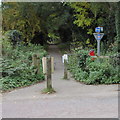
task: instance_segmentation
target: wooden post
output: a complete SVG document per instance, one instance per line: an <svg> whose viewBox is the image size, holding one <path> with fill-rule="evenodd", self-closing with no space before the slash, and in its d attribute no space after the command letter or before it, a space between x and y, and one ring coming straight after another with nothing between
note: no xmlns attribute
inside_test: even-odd
<svg viewBox="0 0 120 120"><path fill-rule="evenodd" d="M46 65L47 63L46 67L47 66L46 70L47 68L46 73L47 85L47 89L52 89L52 85L51 76L51 57L49 56L48 55L47 60Z"/></svg>
<svg viewBox="0 0 120 120"><path fill-rule="evenodd" d="M51 57L51 73L54 73L54 57Z"/></svg>
<svg viewBox="0 0 120 120"><path fill-rule="evenodd" d="M35 54L33 54L32 59L32 65L35 67L37 67L37 55Z"/></svg>
<svg viewBox="0 0 120 120"><path fill-rule="evenodd" d="M41 74L40 69L40 57L41 56L37 55L37 74Z"/></svg>
<svg viewBox="0 0 120 120"><path fill-rule="evenodd" d="M46 67L47 69L46 65L47 67L46 62L46 57L44 57L43 56L42 61L43 73L46 74Z"/></svg>
<svg viewBox="0 0 120 120"><path fill-rule="evenodd" d="M68 75L67 68L67 60L64 59L64 79L68 79Z"/></svg>
<svg viewBox="0 0 120 120"><path fill-rule="evenodd" d="M52 94L50 93L55 93L56 92L52 87L52 79L51 81L52 74L53 69L52 71L52 69L53 65L52 67L53 62L52 64L53 60L53 57L47 56L48 57L43 57L42 61L43 67L43 73L45 74L45 78L47 82L47 86L45 87L48 87L44 89L43 88L42 93ZM52 62L51 63L51 61L52 61Z"/></svg>

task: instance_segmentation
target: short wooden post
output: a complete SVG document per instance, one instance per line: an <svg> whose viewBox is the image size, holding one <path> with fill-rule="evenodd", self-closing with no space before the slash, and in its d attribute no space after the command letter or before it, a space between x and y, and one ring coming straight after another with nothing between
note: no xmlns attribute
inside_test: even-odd
<svg viewBox="0 0 120 120"><path fill-rule="evenodd" d="M64 59L64 79L68 79L68 75L67 68L67 60Z"/></svg>
<svg viewBox="0 0 120 120"><path fill-rule="evenodd" d="M50 93L55 93L56 92L52 87L52 78L51 80L52 76L52 71L53 73L52 67L55 67L51 64L54 64L51 62L55 61L53 59L53 57L47 56L48 57L44 57L42 58L43 70L44 75L45 73L45 78L47 82L47 86L45 87L48 87L44 89L43 88L42 93L52 94Z"/></svg>
<svg viewBox="0 0 120 120"><path fill-rule="evenodd" d="M32 65L35 67L37 67L37 55L35 54L33 54L32 59Z"/></svg>
<svg viewBox="0 0 120 120"><path fill-rule="evenodd" d="M47 66L46 70L46 74L47 84L47 89L52 89L52 85L51 76L51 57L49 56L48 55L47 60L46 65L47 63L46 67Z"/></svg>
<svg viewBox="0 0 120 120"><path fill-rule="evenodd" d="M37 74L41 74L40 69L40 57L41 56L37 55Z"/></svg>

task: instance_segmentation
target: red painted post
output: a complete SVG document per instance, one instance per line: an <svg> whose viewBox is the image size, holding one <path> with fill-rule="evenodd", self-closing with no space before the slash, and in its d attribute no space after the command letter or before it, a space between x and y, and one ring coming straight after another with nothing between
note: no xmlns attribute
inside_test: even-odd
<svg viewBox="0 0 120 120"><path fill-rule="evenodd" d="M91 60L95 60L95 58L91 56L95 56L95 54L94 50L90 50L89 55L92 57Z"/></svg>

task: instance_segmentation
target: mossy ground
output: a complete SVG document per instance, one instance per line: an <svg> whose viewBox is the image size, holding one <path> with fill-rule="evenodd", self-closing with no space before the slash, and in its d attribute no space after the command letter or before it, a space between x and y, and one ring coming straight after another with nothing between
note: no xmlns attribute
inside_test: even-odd
<svg viewBox="0 0 120 120"><path fill-rule="evenodd" d="M51 94L57 92L52 88L46 88L42 90L42 93L45 94Z"/></svg>

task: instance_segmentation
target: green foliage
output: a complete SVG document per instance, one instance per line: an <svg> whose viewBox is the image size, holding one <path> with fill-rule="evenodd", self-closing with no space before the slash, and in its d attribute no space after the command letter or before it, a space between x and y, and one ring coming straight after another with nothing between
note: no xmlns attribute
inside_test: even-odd
<svg viewBox="0 0 120 120"><path fill-rule="evenodd" d="M61 25L67 24L66 23L69 16L69 12L66 12L66 6L62 6L64 5L61 3L52 3L42 2L34 3L30 2L28 3L24 2L18 3L20 2L10 2L12 3L7 2L2 4L3 22L3 32L10 30L14 30L15 29L23 32L24 37L26 42L30 42L34 37L37 33L42 33L44 36L44 41L46 41L48 37L48 36L52 38L55 37L59 38L58 32L57 32ZM41 38L42 40L42 37Z"/></svg>
<svg viewBox="0 0 120 120"><path fill-rule="evenodd" d="M69 59L69 66L68 64L70 72L72 73L74 78L78 81L83 82L86 84L113 84L120 83L120 78L119 80L120 75L118 71L119 69L119 68L118 64L116 66L116 62L118 63L119 60L118 61L119 57L118 56L114 56L114 57L108 59L106 58L92 60L90 56L88 56L88 51L84 50L79 50L75 52L75 55L70 56ZM80 53L82 54L79 58L79 60L76 55L78 55L78 52L80 55ZM84 56L85 54L86 56L86 57ZM112 58L112 62L111 60Z"/></svg>
<svg viewBox="0 0 120 120"><path fill-rule="evenodd" d="M116 29L117 36L116 37L116 41L118 42L116 42L118 46L118 47L117 51L120 52L120 1L115 3L116 5L115 19Z"/></svg>
<svg viewBox="0 0 120 120"><path fill-rule="evenodd" d="M86 59L88 56L88 52L84 50L79 50L75 53L77 53L78 64L78 68L79 66L82 70L83 69L86 67Z"/></svg>
<svg viewBox="0 0 120 120"><path fill-rule="evenodd" d="M92 24L93 20L93 18L88 17L89 12L88 11L90 8L90 4L86 2L78 2L80 3L77 2L75 3L71 3L70 5L73 9L74 7L74 9L76 13L74 15L76 19L74 22L74 24L77 24L79 26L85 28L83 27L90 26Z"/></svg>
<svg viewBox="0 0 120 120"><path fill-rule="evenodd" d="M118 68L113 68L115 67L111 66L109 62L106 62L102 61L101 63L97 61L96 61L92 63L91 62L88 66L89 72L89 82L88 80L89 84L101 84L106 83L104 84L119 83L120 81L118 75L118 71L117 73Z"/></svg>
<svg viewBox="0 0 120 120"><path fill-rule="evenodd" d="M40 31L40 20L38 16L36 16L36 11L35 11L33 3L23 3L25 2L21 3L13 2L9 3L7 2L2 4L3 21L3 32L10 30L15 30L13 29L17 30L22 31L23 34L27 42L31 40L32 37L34 37L35 30L36 32Z"/></svg>
<svg viewBox="0 0 120 120"><path fill-rule="evenodd" d="M111 57L110 62L114 67L119 66L120 66L120 53L117 53L111 56L109 57Z"/></svg>
<svg viewBox="0 0 120 120"><path fill-rule="evenodd" d="M46 51L44 50L42 46L40 46L29 44L28 46L24 46L22 45L15 48L13 48L9 42L4 39L2 44L3 44L4 48L3 46L2 52L5 54L3 54L3 58L1 59L2 67L1 71L0 71L2 74L1 82L2 80L2 90L4 91L11 90L15 88L26 86L39 82L44 80L44 75L42 73L42 67L40 67L41 73L42 74L38 75L36 73L36 68L32 66L32 55L35 53L40 53L40 64L41 62L42 57L46 55ZM6 44L7 42L7 46Z"/></svg>
<svg viewBox="0 0 120 120"><path fill-rule="evenodd" d="M16 30L10 30L6 32L5 35L5 39L9 40L9 43L10 41L13 45L13 46L18 44L22 43L22 42L24 39L23 35L20 31Z"/></svg>
<svg viewBox="0 0 120 120"><path fill-rule="evenodd" d="M67 53L69 51L70 47L70 42L65 42L67 43L62 43L58 44L58 46L62 54Z"/></svg>
<svg viewBox="0 0 120 120"><path fill-rule="evenodd" d="M89 46L94 47L96 46L96 42L93 39L93 34L95 27L99 26L103 26L104 28L104 34L105 34L102 40L104 44L105 48L109 48L115 41L116 32L117 30L118 31L117 36L118 39L119 35L119 16L120 16L118 10L119 12L119 1L118 3L110 2L89 2L91 3L85 2L76 2L74 3L70 3L71 8L73 8L74 12L73 17L74 15L74 24L76 24L80 29L81 27L82 31L86 31L86 34L90 34L89 35L86 39L86 36L84 36L83 32L81 33L84 38L84 40L79 39L78 41L80 44L80 45L84 47L84 44L86 40L88 45ZM107 49L104 50L105 52L110 49L105 50ZM89 38L89 42L87 41ZM116 17L115 16L116 13ZM115 21L116 18L116 22ZM116 23L116 25L114 24ZM115 30L116 27L116 31ZM87 46L86 44L85 46ZM118 48L120 48L119 46Z"/></svg>
<svg viewBox="0 0 120 120"><path fill-rule="evenodd" d="M92 47L96 47L96 43L92 33L94 32L95 27L99 26L103 26L105 35L102 40L105 46L105 48L109 48L116 40L119 41L119 9L119 3L109 2L75 2L63 4L64 3L51 3L43 2L35 3L29 2L31 3L19 2L3 2L2 6L3 24L3 33L9 30L17 30L22 31L23 35L25 39L23 40L26 42L39 43L43 44L47 43L46 41L50 42L55 40L59 40L63 42L67 42L70 41L73 45L74 46L82 46L83 48L87 46ZM38 39L34 38L39 34ZM115 38L115 35L117 39L113 39ZM117 32L117 37L116 35Z"/></svg>

